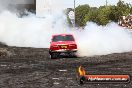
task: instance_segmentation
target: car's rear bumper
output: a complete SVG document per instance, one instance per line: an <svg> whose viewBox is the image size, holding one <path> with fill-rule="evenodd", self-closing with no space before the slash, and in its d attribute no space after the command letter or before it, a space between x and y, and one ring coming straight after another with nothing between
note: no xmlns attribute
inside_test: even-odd
<svg viewBox="0 0 132 88"><path fill-rule="evenodd" d="M60 53L58 52L63 53L68 53L73 52L77 52L77 49L70 49L72 50L66 49L62 49L58 50L49 50L50 54L52 52L53 53L57 52Z"/></svg>

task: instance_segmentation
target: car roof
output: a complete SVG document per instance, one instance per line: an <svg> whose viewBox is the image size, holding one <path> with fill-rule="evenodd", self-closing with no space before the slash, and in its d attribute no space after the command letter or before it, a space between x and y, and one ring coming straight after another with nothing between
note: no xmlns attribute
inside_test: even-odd
<svg viewBox="0 0 132 88"><path fill-rule="evenodd" d="M73 35L71 34L55 34L51 36L54 36L52 37L62 35L62 36L69 35Z"/></svg>

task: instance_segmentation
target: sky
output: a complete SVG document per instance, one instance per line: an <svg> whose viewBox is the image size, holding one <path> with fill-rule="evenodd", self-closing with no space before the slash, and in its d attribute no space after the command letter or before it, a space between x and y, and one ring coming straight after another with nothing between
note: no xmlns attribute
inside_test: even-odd
<svg viewBox="0 0 132 88"><path fill-rule="evenodd" d="M81 5L81 4L89 4L91 7L98 7L102 5L105 5L106 4L105 2L106 2L106 0L75 0L76 1L76 6ZM59 4L60 1L61 5L65 6L65 7L73 7L74 4L73 4L74 3L74 0L55 0L53 1L51 0L52 1L52 3L55 3L58 2L58 4ZM119 0L107 0L108 1L108 5L116 5L116 4ZM124 1L125 3L129 3L132 4L132 0L121 0ZM60 5L57 5L57 6L60 6ZM62 4L62 3L64 3Z"/></svg>

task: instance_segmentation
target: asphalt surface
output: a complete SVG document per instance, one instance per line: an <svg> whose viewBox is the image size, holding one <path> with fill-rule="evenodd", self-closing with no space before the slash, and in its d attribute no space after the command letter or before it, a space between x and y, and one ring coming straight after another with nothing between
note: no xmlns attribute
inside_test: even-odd
<svg viewBox="0 0 132 88"><path fill-rule="evenodd" d="M96 83L90 84L92 83L87 83L83 85L79 85L78 81L76 80L77 70L77 69L80 65L84 67L88 75L89 74L128 74L132 75L132 52L123 53L117 54L104 55L100 56L87 57L73 58L69 58L65 57L63 58L53 59L51 60L48 55L48 49L28 48L9 47L5 47L6 51L7 50L6 54L1 53L2 51L0 53L1 54L0 59L0 88L132 88L132 82L124 84L122 83L114 83L100 84Z"/></svg>

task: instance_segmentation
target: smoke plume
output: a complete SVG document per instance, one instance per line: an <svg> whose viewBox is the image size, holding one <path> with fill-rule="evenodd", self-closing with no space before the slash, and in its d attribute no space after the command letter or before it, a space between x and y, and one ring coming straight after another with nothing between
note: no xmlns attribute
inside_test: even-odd
<svg viewBox="0 0 132 88"><path fill-rule="evenodd" d="M88 22L87 25L83 31L77 33L77 39L79 51L78 53L82 56L100 55L104 55L114 53L119 53L132 51L132 35L131 31L128 30L130 29L125 29L119 26L115 23L110 23L105 26L99 26L94 23L90 22Z"/></svg>
<svg viewBox="0 0 132 88"><path fill-rule="evenodd" d="M19 8L20 9L25 8L23 7L29 4L34 4L35 2L34 1L36 0L0 0L0 12L7 10L13 12L17 12ZM21 6L20 7L20 5L21 5ZM22 5L23 5L23 6L22 7Z"/></svg>
<svg viewBox="0 0 132 88"><path fill-rule="evenodd" d="M43 18L37 18L34 14L30 14L29 16L21 18L19 18L14 14L10 12L6 11L0 14L0 41L5 43L11 46L30 47L44 48L48 48L51 37L52 34L65 33L71 33L75 36L79 51L78 52L79 55L82 56L101 55L103 55L113 53L118 53L132 51L132 33L126 29L123 28L118 26L116 23L110 23L105 26L99 26L94 23L90 22L88 22L86 28L85 26L84 30L74 30L73 32L73 29L68 27L66 23L66 17L63 13L55 15L48 15L47 17Z"/></svg>

